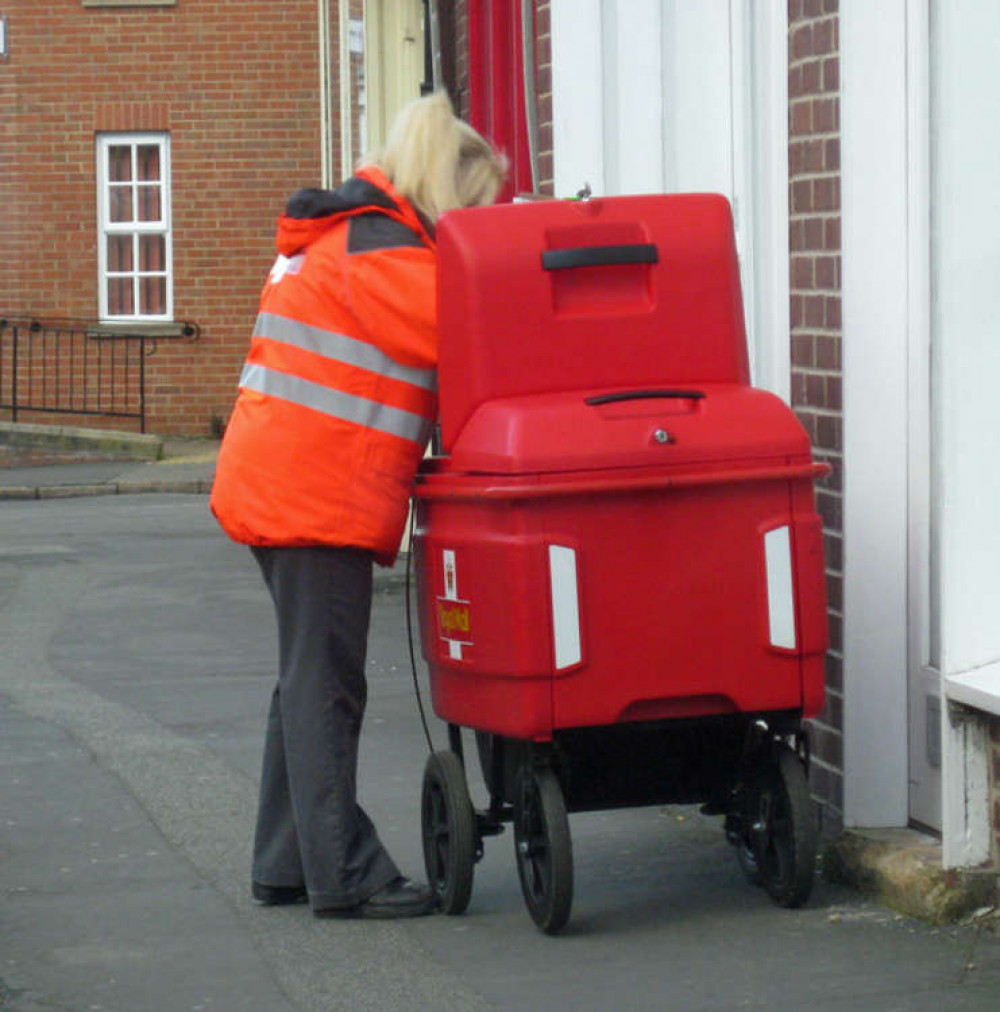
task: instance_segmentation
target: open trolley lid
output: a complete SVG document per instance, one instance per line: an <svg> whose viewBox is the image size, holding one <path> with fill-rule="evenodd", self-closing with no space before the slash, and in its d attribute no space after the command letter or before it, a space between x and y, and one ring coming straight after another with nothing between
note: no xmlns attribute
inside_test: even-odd
<svg viewBox="0 0 1000 1012"><path fill-rule="evenodd" d="M458 210L443 215L438 224L439 385L442 444L448 453L477 409L488 402L546 394L702 386L706 384L749 385L749 371L738 264L729 202L718 194L605 197L583 202L556 200Z"/></svg>

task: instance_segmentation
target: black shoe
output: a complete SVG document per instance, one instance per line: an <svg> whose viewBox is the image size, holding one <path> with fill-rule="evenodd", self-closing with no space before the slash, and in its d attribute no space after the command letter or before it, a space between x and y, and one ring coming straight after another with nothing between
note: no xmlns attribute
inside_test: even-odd
<svg viewBox="0 0 1000 1012"><path fill-rule="evenodd" d="M420 885L400 876L394 880L363 902L353 907L320 909L314 911L315 916L323 918L376 919L390 919L416 917L429 914L436 908L436 897L428 887Z"/></svg>
<svg viewBox="0 0 1000 1012"><path fill-rule="evenodd" d="M307 901L307 891L304 887L271 886L252 881L252 897L257 903L267 906L279 906L303 903Z"/></svg>

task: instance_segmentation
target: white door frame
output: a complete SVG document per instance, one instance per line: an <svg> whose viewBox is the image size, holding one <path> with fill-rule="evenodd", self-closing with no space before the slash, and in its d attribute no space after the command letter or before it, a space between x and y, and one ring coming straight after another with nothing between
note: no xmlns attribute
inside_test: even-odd
<svg viewBox="0 0 1000 1012"><path fill-rule="evenodd" d="M909 705L914 692L914 724L921 723L926 688L940 697L942 861L945 867L974 866L989 857L988 782L984 724L972 716L952 718L943 688L950 682L930 666L930 594L947 590L939 570L930 572L932 514L944 536L934 490L943 478L932 473L932 443L943 437L939 358L931 359L933 230L931 224L931 112L932 51L930 0L843 0L841 7L844 434L845 484L844 768L845 822L848 826L906 826L911 818ZM935 652L947 655L947 601L937 602L940 639ZM913 742L917 758L927 742L919 726Z"/></svg>
<svg viewBox="0 0 1000 1012"><path fill-rule="evenodd" d="M942 785L940 770L943 762L941 676L938 654L939 638L931 629L936 619L931 599L937 576L936 566L932 565L934 512L932 489L935 481L931 389L932 380L931 361L931 170L930 29L928 0L909 0L906 8L907 112L907 170L908 212L907 251L909 295L908 326L908 496L908 717L909 739L909 819L940 830Z"/></svg>
<svg viewBox="0 0 1000 1012"><path fill-rule="evenodd" d="M844 431L844 819L847 826L885 827L904 826L909 822L907 672L908 644L908 512L909 388L908 359L914 296L910 288L912 210L908 200L907 0L843 0L840 11L841 66Z"/></svg>

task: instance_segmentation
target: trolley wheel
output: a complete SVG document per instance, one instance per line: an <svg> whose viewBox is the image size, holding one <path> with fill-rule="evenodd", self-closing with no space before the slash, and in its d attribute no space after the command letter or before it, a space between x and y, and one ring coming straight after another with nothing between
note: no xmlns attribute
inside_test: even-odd
<svg viewBox="0 0 1000 1012"><path fill-rule="evenodd" d="M422 791L421 818L425 867L430 887L436 893L442 912L451 915L461 914L467 908L471 895L476 855L476 834L474 813L461 760L453 751L440 751L430 755L425 766Z"/></svg>
<svg viewBox="0 0 1000 1012"><path fill-rule="evenodd" d="M818 840L815 820L803 763L797 755L787 748L781 748L773 767L761 775L751 789L748 834L753 863L745 863L742 842L737 844L742 867L750 880L754 863L759 883L778 905L791 908L801 906L811 893L814 878Z"/></svg>
<svg viewBox="0 0 1000 1012"><path fill-rule="evenodd" d="M569 918L573 889L573 867L572 848L565 803L557 777L551 769L523 767L519 777L513 817L517 866L523 896L529 912L536 925L545 933L556 934L563 928Z"/></svg>

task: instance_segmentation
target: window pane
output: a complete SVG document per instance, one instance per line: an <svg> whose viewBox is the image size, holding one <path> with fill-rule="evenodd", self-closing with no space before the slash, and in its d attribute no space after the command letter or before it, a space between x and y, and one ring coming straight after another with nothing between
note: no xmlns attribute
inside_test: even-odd
<svg viewBox="0 0 1000 1012"><path fill-rule="evenodd" d="M109 190L109 220L113 222L130 222L134 220L132 205L132 189L131 185L119 186L112 185Z"/></svg>
<svg viewBox="0 0 1000 1012"><path fill-rule="evenodd" d="M140 145L137 150L138 158L138 181L160 181L160 149L158 145Z"/></svg>
<svg viewBox="0 0 1000 1012"><path fill-rule="evenodd" d="M166 311L166 278L162 277L156 277L142 278L140 282L141 302L140 315L163 315Z"/></svg>
<svg viewBox="0 0 1000 1012"><path fill-rule="evenodd" d="M134 315L133 285L131 278L108 278L108 314L114 316L121 315Z"/></svg>
<svg viewBox="0 0 1000 1012"><path fill-rule="evenodd" d="M107 269L111 272L129 272L133 270L133 247L132 236L108 236L107 259Z"/></svg>
<svg viewBox="0 0 1000 1012"><path fill-rule="evenodd" d="M159 186L140 186L138 188L139 212L139 221L154 222L161 220L161 211L160 190Z"/></svg>
<svg viewBox="0 0 1000 1012"><path fill-rule="evenodd" d="M140 272L157 271L165 270L165 237L161 235L142 235L139 240L139 268Z"/></svg>
<svg viewBox="0 0 1000 1012"><path fill-rule="evenodd" d="M109 146L108 156L109 160L109 179L113 182L126 182L132 179L131 147L126 145Z"/></svg>

